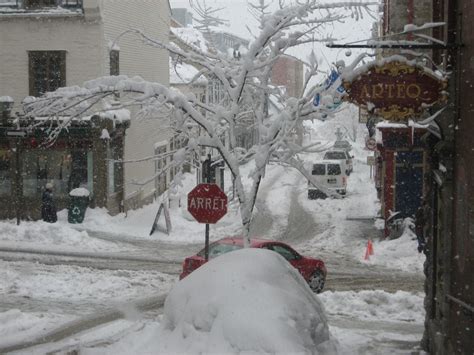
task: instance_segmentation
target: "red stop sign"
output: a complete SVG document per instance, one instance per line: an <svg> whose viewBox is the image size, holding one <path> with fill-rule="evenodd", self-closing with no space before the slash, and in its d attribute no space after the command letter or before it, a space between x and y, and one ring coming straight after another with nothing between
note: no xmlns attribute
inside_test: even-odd
<svg viewBox="0 0 474 355"><path fill-rule="evenodd" d="M200 223L213 224L223 217L227 212L227 195L215 184L198 184L188 195L188 210L195 219Z"/></svg>

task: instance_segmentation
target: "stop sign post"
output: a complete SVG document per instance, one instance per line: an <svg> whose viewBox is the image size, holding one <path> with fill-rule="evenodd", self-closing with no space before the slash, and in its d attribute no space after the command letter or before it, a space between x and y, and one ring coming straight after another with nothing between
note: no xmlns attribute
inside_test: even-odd
<svg viewBox="0 0 474 355"><path fill-rule="evenodd" d="M206 225L205 259L208 260L209 236L209 224L214 224L224 216L227 212L227 195L215 184L206 184L198 184L188 195L188 210L193 217L200 223L205 223Z"/></svg>

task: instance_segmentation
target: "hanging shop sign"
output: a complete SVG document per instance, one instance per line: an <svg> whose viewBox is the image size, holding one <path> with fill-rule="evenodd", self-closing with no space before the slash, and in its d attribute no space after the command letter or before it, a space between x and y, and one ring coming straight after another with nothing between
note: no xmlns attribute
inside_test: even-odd
<svg viewBox="0 0 474 355"><path fill-rule="evenodd" d="M352 102L367 109L372 113L390 121L400 122L420 117L428 107L446 100L445 90L447 82L429 69L417 64L398 59L395 60L376 61L367 65L350 75L350 79L343 78L343 85L347 93L347 98Z"/></svg>

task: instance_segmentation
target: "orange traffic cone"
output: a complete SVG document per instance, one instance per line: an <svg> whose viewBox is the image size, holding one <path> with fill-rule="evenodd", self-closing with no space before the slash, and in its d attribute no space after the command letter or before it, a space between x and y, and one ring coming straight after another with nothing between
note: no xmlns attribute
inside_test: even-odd
<svg viewBox="0 0 474 355"><path fill-rule="evenodd" d="M370 239L369 239L367 243L366 251L365 253L364 260L368 260L370 259L370 255L373 255L374 253L373 249L373 245Z"/></svg>
<svg viewBox="0 0 474 355"><path fill-rule="evenodd" d="M369 246L367 245L365 254L364 259L364 260L368 260L370 259L370 255Z"/></svg>
<svg viewBox="0 0 474 355"><path fill-rule="evenodd" d="M374 255L374 251L372 242L369 238L367 247L368 249L369 255Z"/></svg>

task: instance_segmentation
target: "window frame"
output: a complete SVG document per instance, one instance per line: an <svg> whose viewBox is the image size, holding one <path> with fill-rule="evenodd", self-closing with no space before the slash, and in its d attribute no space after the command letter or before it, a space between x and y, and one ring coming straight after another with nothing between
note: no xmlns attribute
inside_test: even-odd
<svg viewBox="0 0 474 355"><path fill-rule="evenodd" d="M55 91L58 88L66 86L66 50L34 50L32 51L28 51L28 62L29 84L29 95L32 96L38 97L47 92ZM57 87L56 87L50 83L50 79L53 74L49 67L50 62L55 55L59 61L59 68L56 69L60 76ZM36 71L34 67L34 61L41 57L42 55L46 60L46 64L44 64L47 70L47 75L36 80ZM37 91L36 83L41 80L44 81L44 87L46 88L44 92Z"/></svg>

